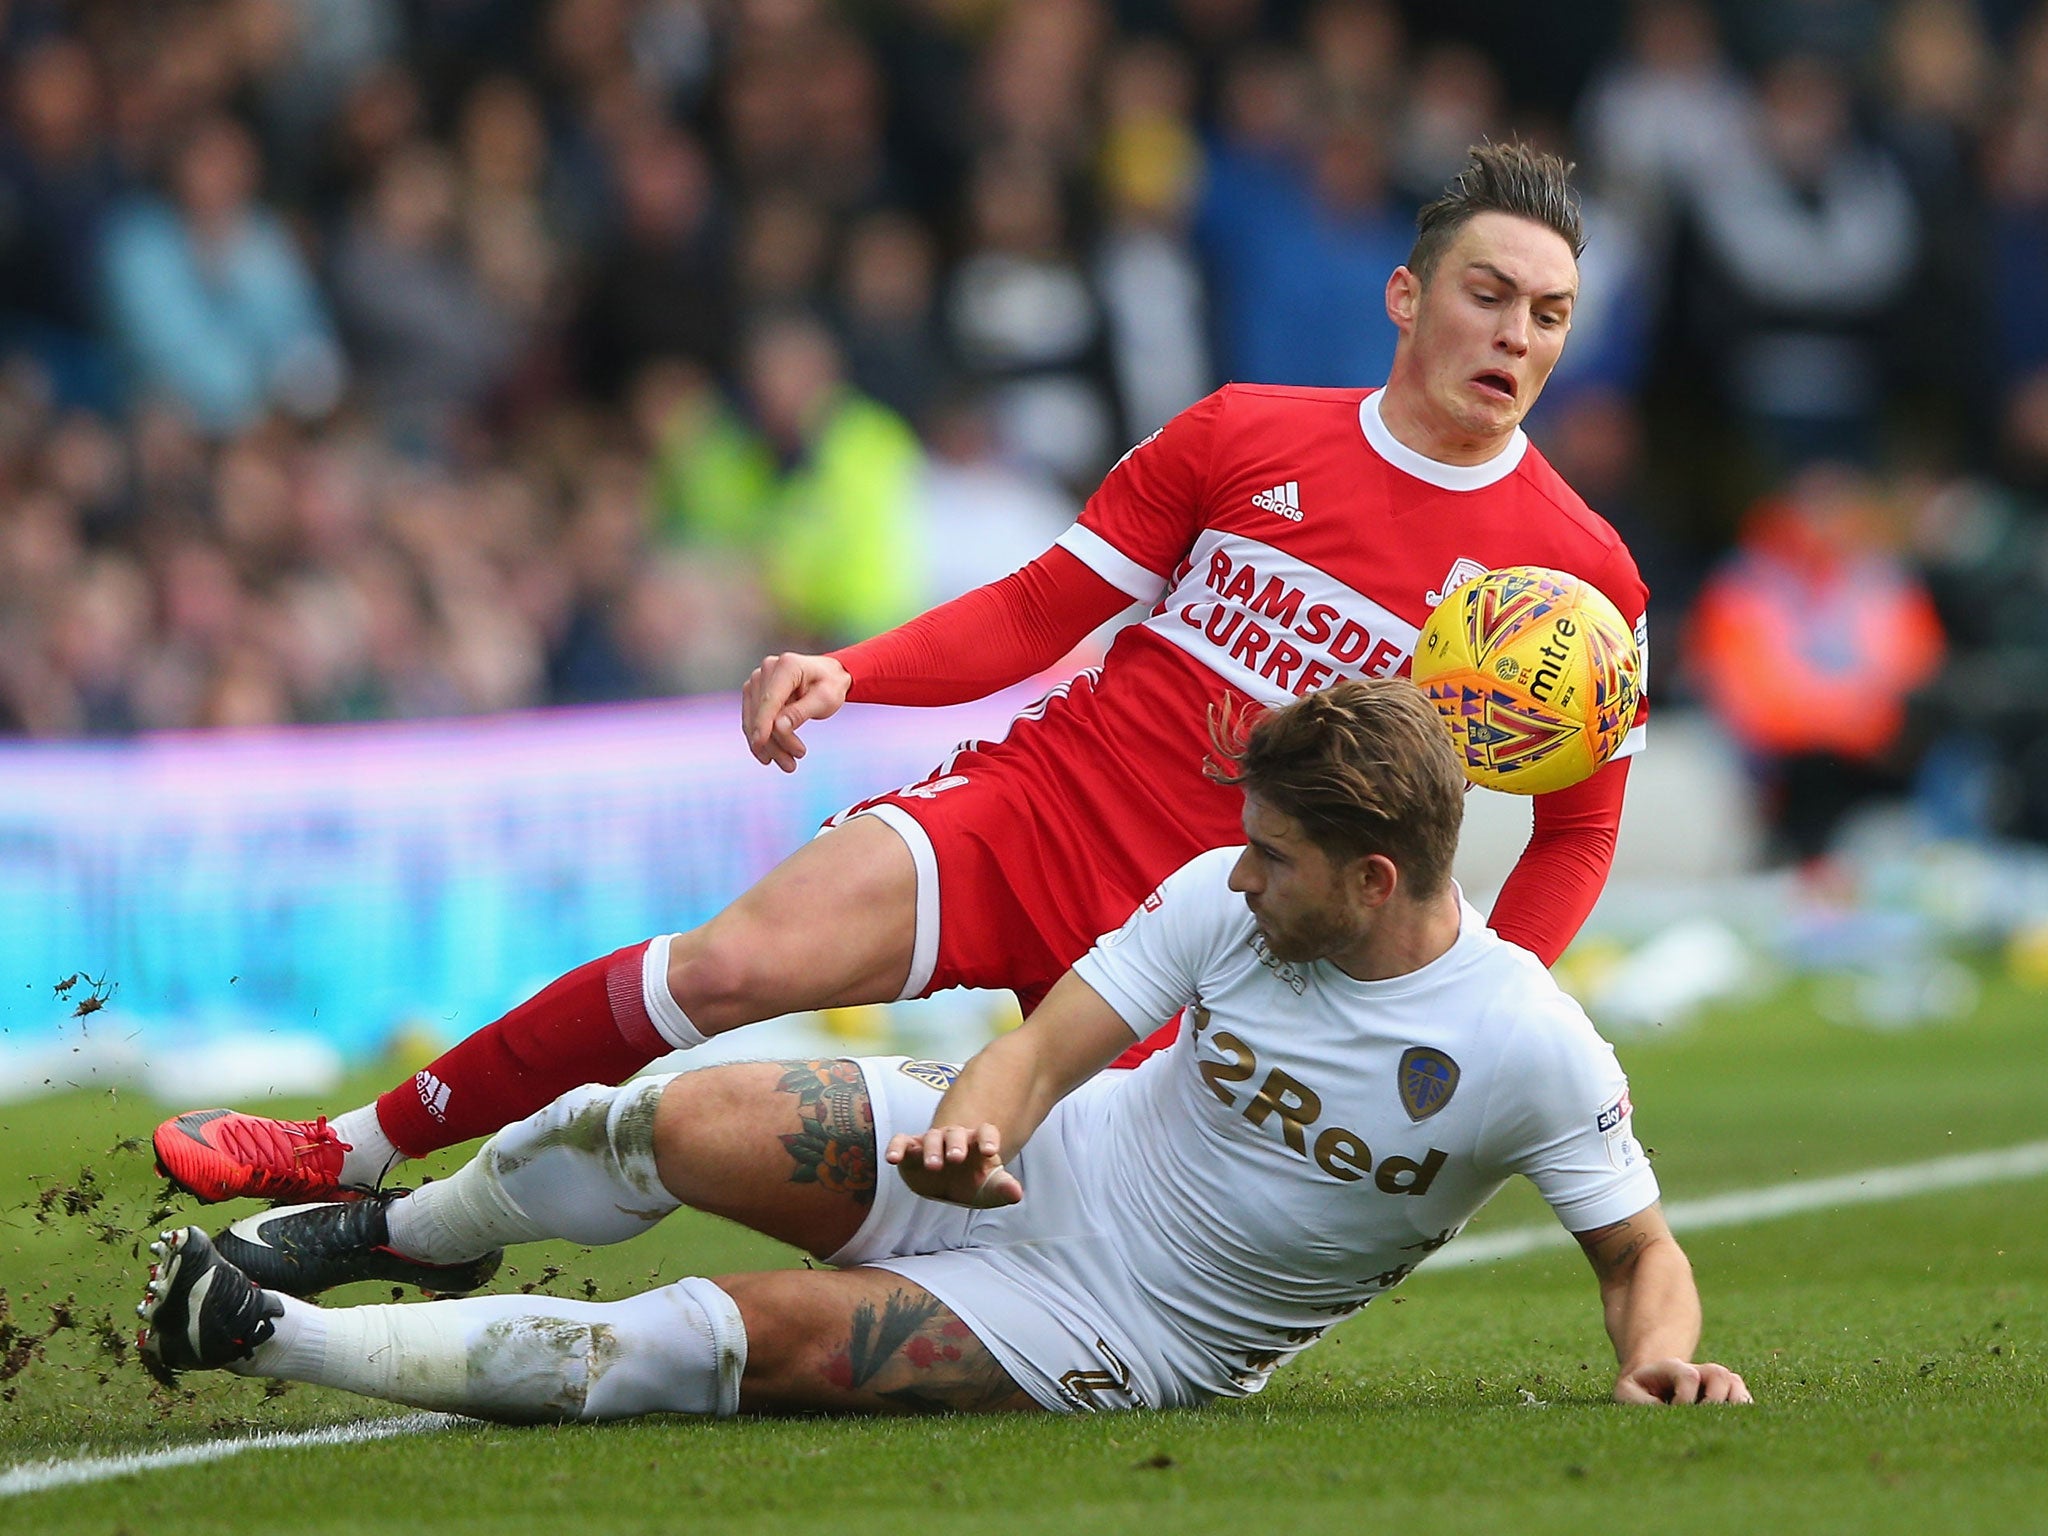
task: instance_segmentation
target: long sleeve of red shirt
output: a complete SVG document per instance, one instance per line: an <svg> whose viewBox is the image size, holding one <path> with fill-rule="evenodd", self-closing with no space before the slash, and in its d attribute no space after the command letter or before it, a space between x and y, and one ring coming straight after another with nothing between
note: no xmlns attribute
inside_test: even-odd
<svg viewBox="0 0 2048 1536"><path fill-rule="evenodd" d="M1503 937L1535 953L1547 965L1553 965L1577 933L1605 885L1612 866L1629 764L1627 757L1608 764L1579 785L1535 798L1531 837L1494 904L1488 924Z"/></svg>
<svg viewBox="0 0 2048 1536"><path fill-rule="evenodd" d="M851 674L850 701L915 706L941 706L975 700L1023 680L1058 661L1093 630L1131 605L1132 597L1105 580L1067 550L1056 545L1012 575L965 594L876 637L831 653Z"/></svg>

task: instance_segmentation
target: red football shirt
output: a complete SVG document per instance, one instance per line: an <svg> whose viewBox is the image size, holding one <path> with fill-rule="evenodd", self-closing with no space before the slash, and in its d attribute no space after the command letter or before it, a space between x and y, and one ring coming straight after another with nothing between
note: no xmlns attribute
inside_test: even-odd
<svg viewBox="0 0 2048 1536"><path fill-rule="evenodd" d="M1195 851L1240 841L1237 798L1202 780L1208 705L1232 693L1273 705L1344 678L1406 672L1421 625L1443 594L1480 570L1531 563L1567 569L1600 588L1642 635L1646 590L1621 539L1568 488L1519 430L1495 459L1469 468L1441 465L1402 446L1379 420L1377 391L1232 385L1191 407L1115 465L1059 548L1025 571L845 653L859 699L910 704L953 696L954 672L975 673L978 693L1048 663L1074 636L1043 635L1048 601L1086 631L1115 600L1108 587L1152 605L1148 618L1121 631L1091 687L1062 691L1025 714L977 772L986 780L1025 775L1031 836L1018 827L1005 867L1027 888L1061 966ZM1541 798L1533 844L1511 878L1494 919L1502 931L1553 959L1604 882L1626 765L1615 764L1581 787ZM1011 985L997 948L977 985ZM1085 565L1098 581L1060 575L1068 557ZM1620 753L1639 749L1646 703Z"/></svg>
<svg viewBox="0 0 2048 1536"><path fill-rule="evenodd" d="M1647 591L1621 538L1567 486L1520 431L1495 459L1473 467L1444 466L1403 447L1380 421L1377 392L1233 384L1198 403L1132 451L1110 472L1076 524L1058 542L1111 584L1155 605L1150 617L1120 634L1105 667L1129 700L1150 672L1196 666L1261 703L1276 704L1346 678L1406 673L1421 625L1444 594L1476 573L1506 565L1537 564L1568 570L1602 590L1642 637ZM1616 755L1639 749L1644 715Z"/></svg>

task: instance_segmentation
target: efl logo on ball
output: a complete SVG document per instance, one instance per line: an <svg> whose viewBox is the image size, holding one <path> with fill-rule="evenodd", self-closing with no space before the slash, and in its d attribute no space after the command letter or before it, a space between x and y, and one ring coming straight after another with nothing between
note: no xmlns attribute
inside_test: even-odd
<svg viewBox="0 0 2048 1536"><path fill-rule="evenodd" d="M1533 565L1492 570L1457 587L1433 611L1418 639L1411 673L1444 718L1472 782L1511 793L1539 794L1570 786L1589 776L1613 755L1634 721L1640 697L1640 655L1631 629L1608 599L1589 584L1565 572Z"/></svg>

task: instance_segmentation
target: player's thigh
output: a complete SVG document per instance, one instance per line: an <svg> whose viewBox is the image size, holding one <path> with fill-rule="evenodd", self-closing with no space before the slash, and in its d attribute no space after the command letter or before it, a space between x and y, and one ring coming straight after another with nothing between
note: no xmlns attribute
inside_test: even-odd
<svg viewBox="0 0 2048 1536"><path fill-rule="evenodd" d="M681 1073L664 1090L654 1126L657 1169L669 1192L692 1207L734 1220L821 1258L836 1253L851 1241L873 1207L879 1164L869 1091L858 1065L844 1058L734 1064Z"/></svg>
<svg viewBox="0 0 2048 1536"><path fill-rule="evenodd" d="M882 1269L856 1268L842 1271L777 1271L719 1278L717 1283L735 1299L746 1325L749 1353L739 1401L743 1412L776 1413L813 1411L906 1412L985 1412L1039 1409L958 1315L922 1286Z"/></svg>
<svg viewBox="0 0 2048 1536"><path fill-rule="evenodd" d="M711 921L671 942L668 983L678 1004L702 1030L713 1033L757 1020L818 1007L894 1000L908 979L916 933L918 883L915 862L901 835L873 816L857 816L798 848Z"/></svg>

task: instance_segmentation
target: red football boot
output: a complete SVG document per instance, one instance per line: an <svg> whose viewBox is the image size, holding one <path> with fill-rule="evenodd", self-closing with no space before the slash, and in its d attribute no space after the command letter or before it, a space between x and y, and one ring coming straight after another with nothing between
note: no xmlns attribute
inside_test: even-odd
<svg viewBox="0 0 2048 1536"><path fill-rule="evenodd" d="M352 1200L363 1192L338 1184L344 1155L351 1148L331 1130L324 1116L310 1122L270 1119L220 1108L184 1113L162 1123L152 1135L159 1172L204 1204L246 1197L275 1201Z"/></svg>

